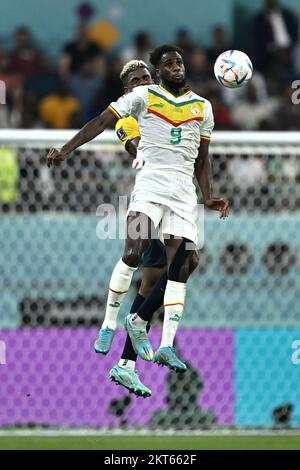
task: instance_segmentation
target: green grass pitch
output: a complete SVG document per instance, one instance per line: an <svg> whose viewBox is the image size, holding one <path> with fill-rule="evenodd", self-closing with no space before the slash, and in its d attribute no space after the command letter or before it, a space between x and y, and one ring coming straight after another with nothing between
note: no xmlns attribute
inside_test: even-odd
<svg viewBox="0 0 300 470"><path fill-rule="evenodd" d="M247 436L232 436L227 436L118 436L55 436L51 437L39 436L0 436L0 450L100 450L137 450L141 449L150 450L250 450L300 450L300 436L296 435L284 436L265 436L261 435Z"/></svg>

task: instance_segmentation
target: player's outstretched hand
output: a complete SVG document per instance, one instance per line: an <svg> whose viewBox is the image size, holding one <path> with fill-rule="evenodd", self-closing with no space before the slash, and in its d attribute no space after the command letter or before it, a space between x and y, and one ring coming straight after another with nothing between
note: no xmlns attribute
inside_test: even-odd
<svg viewBox="0 0 300 470"><path fill-rule="evenodd" d="M220 218L223 219L227 218L229 214L229 201L225 199L221 198L211 198L207 200L206 200L205 204L208 208L212 210L219 211L220 213Z"/></svg>
<svg viewBox="0 0 300 470"><path fill-rule="evenodd" d="M52 148L49 152L47 156L47 165L50 169L51 166L60 164L60 162L64 161L67 156L67 154L66 154L60 150Z"/></svg>

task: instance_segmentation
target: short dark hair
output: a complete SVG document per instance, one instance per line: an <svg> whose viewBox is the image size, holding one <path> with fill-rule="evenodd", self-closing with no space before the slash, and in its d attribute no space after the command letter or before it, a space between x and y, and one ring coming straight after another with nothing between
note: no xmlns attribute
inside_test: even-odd
<svg viewBox="0 0 300 470"><path fill-rule="evenodd" d="M171 52L177 52L182 58L183 56L183 50L180 48L174 45L170 45L166 44L159 47L153 50L150 54L150 63L156 68L157 68L163 55L166 53Z"/></svg>
<svg viewBox="0 0 300 470"><path fill-rule="evenodd" d="M124 84L125 84L129 74L132 72L142 68L146 68L149 72L149 68L148 66L144 61L140 60L131 60L125 64L120 74L120 78L123 83Z"/></svg>

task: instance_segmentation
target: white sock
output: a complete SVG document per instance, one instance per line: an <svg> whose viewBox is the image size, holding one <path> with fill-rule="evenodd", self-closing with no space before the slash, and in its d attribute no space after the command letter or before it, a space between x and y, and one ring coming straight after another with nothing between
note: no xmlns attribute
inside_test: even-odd
<svg viewBox="0 0 300 470"><path fill-rule="evenodd" d="M125 359L120 359L118 365L122 368L129 371L133 371L135 370L135 366L136 362L131 360Z"/></svg>
<svg viewBox="0 0 300 470"><path fill-rule="evenodd" d="M147 323L148 322L139 317L137 313L133 313L135 314L130 314L130 316L129 320L132 326L136 328L146 328Z"/></svg>
<svg viewBox="0 0 300 470"><path fill-rule="evenodd" d="M105 317L101 328L107 328L116 329L117 323L117 317L123 300L130 286L133 274L138 269L129 266L120 259L115 267L110 280L106 309Z"/></svg>
<svg viewBox="0 0 300 470"><path fill-rule="evenodd" d="M161 343L160 347L166 347L173 346L174 340L179 323L183 313L186 290L186 283L182 283L168 280L166 287L164 299L165 314L164 315L163 330Z"/></svg>

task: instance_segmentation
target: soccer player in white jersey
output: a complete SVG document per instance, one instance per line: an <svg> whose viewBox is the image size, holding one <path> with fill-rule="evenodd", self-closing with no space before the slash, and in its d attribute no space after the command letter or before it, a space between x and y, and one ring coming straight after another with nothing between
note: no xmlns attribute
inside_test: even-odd
<svg viewBox="0 0 300 470"><path fill-rule="evenodd" d="M201 190L206 207L220 212L222 219L228 216L228 201L212 197L210 181L210 165L208 155L209 142L214 123L210 102L190 91L184 92L185 72L181 50L175 46L166 45L156 49L151 54L150 59L155 68L160 81L160 85L151 85L136 87L132 92L122 96L98 117L86 124L61 150L51 149L48 155L48 166L62 162L70 153L83 144L91 140L121 118L131 115L137 119L142 137L138 147L137 158L145 164L137 176L128 211L127 222L127 236L123 255L115 267L110 282L108 305L114 305L107 316L113 331L119 309L150 238L154 228L159 226L165 242L168 266L168 279L164 299L165 313L161 345L154 356L146 331L147 320L141 311L126 317L126 327L135 350L139 356L148 361L152 360L181 372L186 371L186 366L177 357L173 344L175 336L183 311L188 274L184 268L187 259L192 255L198 239L197 200L193 177L195 175ZM140 227L139 232L133 231L132 227ZM103 325L103 330L107 330L107 325Z"/></svg>
<svg viewBox="0 0 300 470"><path fill-rule="evenodd" d="M167 281L167 275L166 268L167 262L165 248L161 241L156 239L151 239L148 247L144 253L143 258L143 272L141 284L139 291L135 298L131 307L130 312L136 313L141 311L143 315L147 315L148 321L147 330L149 329L152 316L155 312L163 303L165 289ZM145 398L151 396L152 391L140 381L136 366L137 355L133 347L128 334L120 360L109 372L109 376L113 381L127 389L134 394ZM133 158L133 168L137 167L142 168L144 162L139 162L136 158L138 145L140 140L140 132L138 124L134 117L131 116L118 120L115 128L117 135L129 153ZM120 77L123 83L125 94L131 91L137 86L144 85L148 85L153 83L147 64L139 60L133 60L125 64L121 72ZM94 345L95 352L105 354L109 352L114 329L110 329L111 313L111 304L108 307L103 324L108 326L100 329L98 337ZM196 250L186 266L189 273L192 273L198 264L198 254Z"/></svg>

